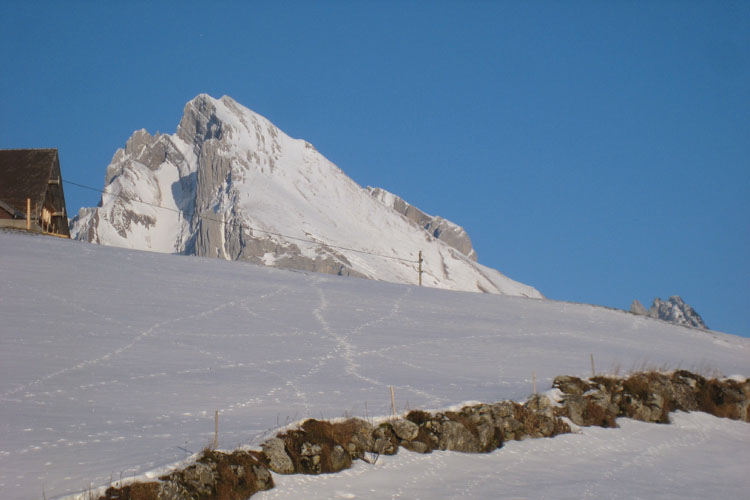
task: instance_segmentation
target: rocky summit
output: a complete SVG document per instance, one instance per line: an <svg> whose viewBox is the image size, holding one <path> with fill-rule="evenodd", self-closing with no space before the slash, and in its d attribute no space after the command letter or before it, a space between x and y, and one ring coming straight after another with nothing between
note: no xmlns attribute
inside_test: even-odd
<svg viewBox="0 0 750 500"><path fill-rule="evenodd" d="M701 317L692 307L685 303L680 296L675 295L670 297L667 301L662 301L659 297L655 298L651 306L648 310L637 300L634 300L630 308L630 312L632 313L666 321L678 325L704 329L708 329Z"/></svg>
<svg viewBox="0 0 750 500"><path fill-rule="evenodd" d="M305 140L293 139L263 117L225 96L219 99L202 94L187 103L176 133L151 135L145 130L136 131L115 155L106 170L104 193L98 207L82 208L70 224L73 238L95 243L144 250L240 260L271 266L413 284L419 282L418 255L423 252L422 281L425 286L541 298L541 294L534 288L515 281L479 263L466 230L448 220L428 215L395 195L378 188L362 188Z"/></svg>

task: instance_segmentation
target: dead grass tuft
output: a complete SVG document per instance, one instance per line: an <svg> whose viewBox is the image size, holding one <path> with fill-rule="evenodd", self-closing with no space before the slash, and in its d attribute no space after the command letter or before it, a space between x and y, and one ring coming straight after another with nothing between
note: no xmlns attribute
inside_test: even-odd
<svg viewBox="0 0 750 500"><path fill-rule="evenodd" d="M439 439L436 434L435 434L426 427L420 424L417 437L413 441L419 442L423 443L426 447L426 452L431 452L439 447Z"/></svg>
<svg viewBox="0 0 750 500"><path fill-rule="evenodd" d="M646 401L656 386L656 382L660 382L665 376L658 372L654 371L647 372L633 374L623 381L623 388L624 392L628 393L642 401Z"/></svg>
<svg viewBox="0 0 750 500"><path fill-rule="evenodd" d="M620 382L616 377L606 376L596 376L589 379L592 382L598 386L604 388L607 392L611 394L616 392Z"/></svg>
<svg viewBox="0 0 750 500"><path fill-rule="evenodd" d="M421 410L412 410L406 415L406 419L418 425L420 425L431 419L433 417L428 413Z"/></svg>
<svg viewBox="0 0 750 500"><path fill-rule="evenodd" d="M138 482L130 485L119 488L112 487L108 488L103 496L99 497L99 500L158 500L158 496L159 488L158 483L153 482L143 483Z"/></svg>
<svg viewBox="0 0 750 500"><path fill-rule="evenodd" d="M550 418L540 414L530 409L525 406L514 402L513 405L513 417L520 425L520 430L515 432L514 439L518 440L526 436L537 437L552 437L561 434L570 432L570 427L558 418Z"/></svg>
<svg viewBox="0 0 750 500"><path fill-rule="evenodd" d="M351 418L344 421L332 423L330 422L311 419L306 421L302 424L302 428L309 437L317 442L319 440L329 440L346 448L347 444L352 442L358 432L362 428L362 423L356 419Z"/></svg>
<svg viewBox="0 0 750 500"><path fill-rule="evenodd" d="M594 401L589 399L586 403L582 416L585 422L589 425L593 425L608 428L613 428L617 427L615 416L608 412L600 405Z"/></svg>
<svg viewBox="0 0 750 500"><path fill-rule="evenodd" d="M333 423L314 419L304 421L300 429L287 432L278 436L285 442L285 448L297 471L310 474L335 472L351 465L351 458L347 451L344 458L339 451L334 457L336 446L340 446L344 451L348 450L348 444L355 442L355 437L364 423L356 419L350 419L340 422ZM313 457L308 449L312 446L319 447L318 459Z"/></svg>
<svg viewBox="0 0 750 500"><path fill-rule="evenodd" d="M742 403L743 395L738 383L731 380L723 381L719 381L715 379L708 379L699 388L696 397L699 409L700 410L718 417L734 419L741 419L738 403Z"/></svg>

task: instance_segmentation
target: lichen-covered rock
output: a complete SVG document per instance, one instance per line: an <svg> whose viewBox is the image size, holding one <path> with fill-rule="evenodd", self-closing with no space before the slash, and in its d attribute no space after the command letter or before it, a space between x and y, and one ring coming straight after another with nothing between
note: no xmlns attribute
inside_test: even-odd
<svg viewBox="0 0 750 500"><path fill-rule="evenodd" d="M562 391L563 393L573 395L581 395L590 389L590 385L581 379L576 377L566 376L557 376L553 382L553 387Z"/></svg>
<svg viewBox="0 0 750 500"><path fill-rule="evenodd" d="M459 412L446 412L446 416L450 419L460 423L468 429L479 442L480 452L489 452L502 446L503 440L502 423L497 421L494 417L493 406L485 404L463 407Z"/></svg>
<svg viewBox="0 0 750 500"><path fill-rule="evenodd" d="M514 404L514 415L513 419L521 425L516 429L514 439L518 440L528 438L551 437L560 434L570 432L569 427L561 420L557 416L550 417L544 414L531 409L524 405Z"/></svg>
<svg viewBox="0 0 750 500"><path fill-rule="evenodd" d="M440 424L438 446L442 450L448 450L471 453L478 453L482 451L482 447L479 441L465 426L458 422L451 420L446 420Z"/></svg>
<svg viewBox="0 0 750 500"><path fill-rule="evenodd" d="M288 454L286 453L284 441L278 438L272 438L261 444L262 449L268 461L269 468L273 471L280 474L291 474L295 472L294 464Z"/></svg>
<svg viewBox="0 0 750 500"><path fill-rule="evenodd" d="M248 498L255 492L273 488L273 481L270 473L264 465L265 457L262 453L251 451L237 451L230 453L224 453L211 450L207 450L196 463L162 477L158 483L142 483L142 487L152 488L148 495L143 491L136 494L132 488L140 483L119 489L112 489L112 494L104 498L108 500L137 499L180 500L202 500L214 498Z"/></svg>
<svg viewBox="0 0 750 500"><path fill-rule="evenodd" d="M397 453L399 445L398 440L389 424L382 424L373 431L373 445L371 451L374 453L385 455L393 455Z"/></svg>
<svg viewBox="0 0 750 500"><path fill-rule="evenodd" d="M322 472L321 463L321 455L323 450L320 445L308 442L304 442L301 446L300 451L300 460L302 467L301 472L312 474L319 474Z"/></svg>
<svg viewBox="0 0 750 500"><path fill-rule="evenodd" d="M198 462L185 469L178 477L181 484L190 491L196 492L198 496L208 497L214 492L217 480L216 468L216 464L212 462L208 463L204 463Z"/></svg>
<svg viewBox="0 0 750 500"><path fill-rule="evenodd" d="M432 448L423 442L415 440L416 441L411 441L403 442L402 445L405 448L410 451L422 454L432 453Z"/></svg>
<svg viewBox="0 0 750 500"><path fill-rule="evenodd" d="M535 412L550 418L554 418L554 403L546 395L540 394L533 394L525 404L527 408Z"/></svg>
<svg viewBox="0 0 750 500"><path fill-rule="evenodd" d="M499 421L499 427L502 433L502 437L503 441L520 440L525 437L524 426L519 420L512 416L504 418Z"/></svg>
<svg viewBox="0 0 750 500"><path fill-rule="evenodd" d="M622 397L620 401L620 413L625 416L647 422L669 423L669 412L673 409L676 392L673 388L673 382L668 376L655 372L633 374L622 382Z"/></svg>
<svg viewBox="0 0 750 500"><path fill-rule="evenodd" d="M619 407L612 402L611 398L611 394L603 390L591 390L583 395L585 403L583 414L584 425L594 425L604 427L617 427L615 420L619 412Z"/></svg>
<svg viewBox="0 0 750 500"><path fill-rule="evenodd" d="M604 385L591 385L598 388L592 389L582 394L577 394L578 388L574 388L575 393L571 394L564 394L563 399L563 406L568 417L576 424L582 426L587 426L616 427L616 419L620 411L619 406L613 403L610 394Z"/></svg>
<svg viewBox="0 0 750 500"><path fill-rule="evenodd" d="M567 416L574 424L581 426L585 426L583 414L585 409L586 403L582 395L566 394L563 400L564 409Z"/></svg>
<svg viewBox="0 0 750 500"><path fill-rule="evenodd" d="M364 457L365 453L372 452L374 444L373 434L374 430L373 426L369 422L359 419L351 419L346 422L349 427L349 437L348 442L342 443L352 459L360 459Z"/></svg>
<svg viewBox="0 0 750 500"><path fill-rule="evenodd" d="M489 406L494 420L511 417L514 415L514 403L510 401L502 401Z"/></svg>
<svg viewBox="0 0 750 500"><path fill-rule="evenodd" d="M255 465L251 467L255 478L255 487L257 491L265 491L271 489L274 485L272 476L268 469L259 465Z"/></svg>
<svg viewBox="0 0 750 500"><path fill-rule="evenodd" d="M419 441L425 445L428 450L433 450L440 449L440 442L442 430L442 425L446 420L446 416L440 412L435 414L425 414L422 419L419 425L419 431L417 436L413 442Z"/></svg>
<svg viewBox="0 0 750 500"><path fill-rule="evenodd" d="M337 444L338 445L334 445L330 453L330 468L325 472L336 472L350 468L352 464L352 458L343 447Z"/></svg>
<svg viewBox="0 0 750 500"><path fill-rule="evenodd" d="M396 420L390 423L393 431L400 440L405 441L411 441L415 439L418 435L419 431L419 426L416 424L408 420Z"/></svg>
<svg viewBox="0 0 750 500"><path fill-rule="evenodd" d="M174 481L163 481L159 483L159 490L157 494L158 500L191 500L194 498L185 487Z"/></svg>

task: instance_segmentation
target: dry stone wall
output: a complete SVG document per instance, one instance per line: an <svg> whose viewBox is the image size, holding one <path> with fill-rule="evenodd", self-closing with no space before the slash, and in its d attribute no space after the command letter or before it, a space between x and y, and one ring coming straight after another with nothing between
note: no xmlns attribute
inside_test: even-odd
<svg viewBox="0 0 750 500"><path fill-rule="evenodd" d="M262 444L262 451L236 451L228 454L207 449L196 463L162 477L157 481L110 488L98 500L239 500L248 498L255 492L273 488L272 470L279 474L313 474L332 473L350 468L354 460L376 461L380 455L394 455L402 447L413 452L428 453L439 449L468 453L487 453L502 447L504 442L529 438L551 437L572 431L569 422L581 426L617 427L615 418L626 417L647 422L668 423L671 411L702 411L720 417L750 422L750 378L743 381L710 379L682 370L671 373L648 372L635 374L625 378L599 376L587 380L566 376L557 377L553 384L556 402L545 395L534 394L523 404L510 401L466 406L460 410L431 413L415 409L403 417L376 424L357 418L336 422L308 419L295 429L282 432Z"/></svg>

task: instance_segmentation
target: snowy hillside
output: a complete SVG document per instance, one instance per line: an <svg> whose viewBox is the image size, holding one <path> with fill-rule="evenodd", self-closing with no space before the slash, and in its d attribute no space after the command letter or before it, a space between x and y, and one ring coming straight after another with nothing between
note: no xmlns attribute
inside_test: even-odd
<svg viewBox="0 0 750 500"><path fill-rule="evenodd" d="M536 297L542 297L536 289L511 280L497 271L478 264L470 240L460 225L416 211L424 217L410 217L370 190L363 189L305 141L290 138L269 121L226 96L217 100L203 93L188 103L176 133L151 136L144 129L134 133L124 149L118 150L107 170L102 206L82 209L72 222L71 233L80 240L128 248L250 261L272 266L414 284L418 283L417 261L420 250L424 254L423 283L429 287Z"/></svg>
<svg viewBox="0 0 750 500"><path fill-rule="evenodd" d="M0 499L55 498L151 471L184 459L213 441L215 409L220 411L219 447L257 444L278 426L307 417L378 416L390 414L390 386L394 386L397 408L442 408L468 401L522 400L531 392L533 373L540 387L549 387L556 374L589 375L591 353L599 371L658 366L747 375L750 371L750 340L730 335L674 326L658 320L592 306L495 295L456 292L269 268L245 263L135 251L44 237L0 232L0 317ZM660 497L655 493L677 489L689 473L666 467L665 458L697 467L705 453L716 453L715 464L749 459L750 425L705 417L677 417L678 428L632 423L619 430L586 429L583 434L511 444L488 457L400 454L371 469L378 474L430 462L431 471L449 481L444 469L480 464L464 490L470 498L485 498L489 487L496 498L523 496L521 487L544 483L547 491L577 492L559 498ZM374 485L363 463L339 478L276 478L280 491L296 497L309 479L327 487L325 498L391 498L388 486L378 482L379 496L353 482L358 476ZM747 481L744 468L726 467L716 471L728 497ZM635 492L617 474L624 469L651 473ZM458 486L434 481L429 498L456 498ZM431 483L424 468L403 497L418 498ZM559 473L557 461L564 461L574 481L587 471L584 496ZM604 467L610 450L624 460L616 467ZM525 470L502 453L530 464ZM686 484L678 497L695 497ZM522 472L517 481L505 473ZM665 468L658 475L648 465ZM550 452L548 461L536 455Z"/></svg>

